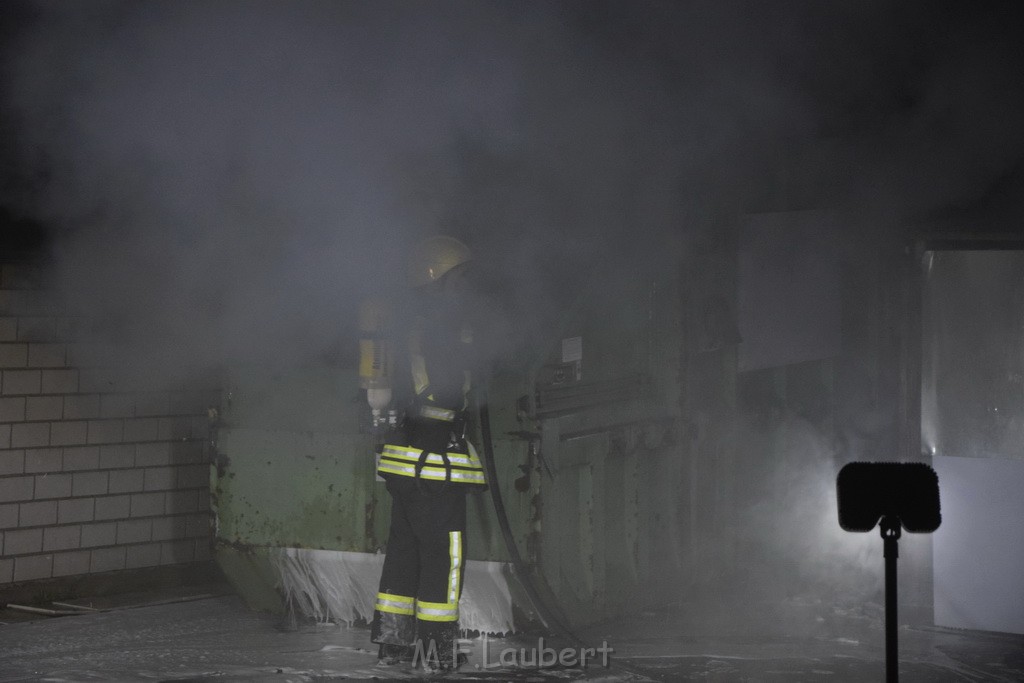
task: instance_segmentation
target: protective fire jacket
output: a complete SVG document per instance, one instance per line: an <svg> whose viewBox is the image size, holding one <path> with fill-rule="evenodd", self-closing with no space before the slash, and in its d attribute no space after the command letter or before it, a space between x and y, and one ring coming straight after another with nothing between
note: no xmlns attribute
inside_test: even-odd
<svg viewBox="0 0 1024 683"><path fill-rule="evenodd" d="M382 477L413 477L428 482L439 482L462 486L484 487L486 483L483 467L477 455L464 436L472 362L472 332L468 326L459 320L455 309L438 306L423 311L414 321L407 343L407 357L413 397L406 414L404 439L384 445L377 471Z"/></svg>

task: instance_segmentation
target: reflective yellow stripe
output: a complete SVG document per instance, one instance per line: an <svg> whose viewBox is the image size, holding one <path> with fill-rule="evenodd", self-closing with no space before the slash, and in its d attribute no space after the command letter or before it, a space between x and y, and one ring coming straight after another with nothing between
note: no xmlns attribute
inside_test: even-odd
<svg viewBox="0 0 1024 683"><path fill-rule="evenodd" d="M420 470L420 477L433 480L444 480L448 478L454 481L478 482L482 483L485 481L483 472L472 470L454 470L449 471L443 468L425 467ZM378 472L395 474L416 477L416 466L390 462L382 460L378 468Z"/></svg>
<svg viewBox="0 0 1024 683"><path fill-rule="evenodd" d="M456 483L477 484L485 484L486 480L480 460L472 446L467 444L469 453L446 453L450 467L446 467L443 459L439 454L429 453L425 465L420 472L420 478L439 481L449 480ZM390 444L384 446L377 472L381 474L387 474L414 477L423 450Z"/></svg>
<svg viewBox="0 0 1024 683"><path fill-rule="evenodd" d="M448 597L448 602L457 604L460 596L460 573L462 562L462 536L460 531L451 531L449 534L449 547L450 563Z"/></svg>
<svg viewBox="0 0 1024 683"><path fill-rule="evenodd" d="M388 593L378 593L375 608L377 611L397 614L412 615L415 611L415 597L397 595Z"/></svg>
<svg viewBox="0 0 1024 683"><path fill-rule="evenodd" d="M416 602L416 615L417 619L428 621L445 622L458 621L458 602L434 603L422 601Z"/></svg>
<svg viewBox="0 0 1024 683"><path fill-rule="evenodd" d="M456 414L454 410L447 409L434 406L422 406L419 412L421 417L438 420L451 422L455 420Z"/></svg>
<svg viewBox="0 0 1024 683"><path fill-rule="evenodd" d="M416 469L414 465L403 465L382 459L377 471L382 474L393 474L412 477L416 477ZM470 470L450 470L450 481L462 483L485 483L485 478L482 471ZM445 468L425 467L420 472L420 477L424 479L444 481L448 478L448 473Z"/></svg>
<svg viewBox="0 0 1024 683"><path fill-rule="evenodd" d="M391 459L418 463L422 453L422 449L409 448L390 445L385 445L381 456ZM483 469L479 458L473 454L468 454L448 452L446 454L449 464L456 465L477 469ZM427 458L427 464L444 465L444 460L439 454L430 453Z"/></svg>

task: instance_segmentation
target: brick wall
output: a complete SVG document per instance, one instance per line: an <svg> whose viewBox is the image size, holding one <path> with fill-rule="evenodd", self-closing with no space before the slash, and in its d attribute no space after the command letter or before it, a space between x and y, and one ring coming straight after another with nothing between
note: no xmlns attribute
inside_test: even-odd
<svg viewBox="0 0 1024 683"><path fill-rule="evenodd" d="M37 287L38 270L30 266L4 264L0 266L0 549L0 584L206 560L210 554L209 470L206 464L207 406L218 404L215 390L126 385L111 372L115 359L76 339L75 330L81 320L60 309L47 293Z"/></svg>

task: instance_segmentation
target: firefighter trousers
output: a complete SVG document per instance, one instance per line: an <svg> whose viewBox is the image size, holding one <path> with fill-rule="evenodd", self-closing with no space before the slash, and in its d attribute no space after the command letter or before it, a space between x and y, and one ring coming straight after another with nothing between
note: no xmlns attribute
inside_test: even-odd
<svg viewBox="0 0 1024 683"><path fill-rule="evenodd" d="M391 521L386 553L377 597L370 639L378 644L422 648L419 655L430 657L433 652L441 662L455 661L455 644L458 633L458 607L462 589L465 555L466 493L464 485L420 480L409 477L388 477L387 487L392 499Z"/></svg>

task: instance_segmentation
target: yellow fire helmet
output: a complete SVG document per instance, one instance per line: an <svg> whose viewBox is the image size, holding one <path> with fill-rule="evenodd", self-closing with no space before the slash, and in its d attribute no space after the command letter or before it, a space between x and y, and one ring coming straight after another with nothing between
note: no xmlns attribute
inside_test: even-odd
<svg viewBox="0 0 1024 683"><path fill-rule="evenodd" d="M410 259L408 278L411 287L420 287L436 281L457 266L470 260L471 254L467 246L457 239L447 236L433 236L422 241L414 251Z"/></svg>

